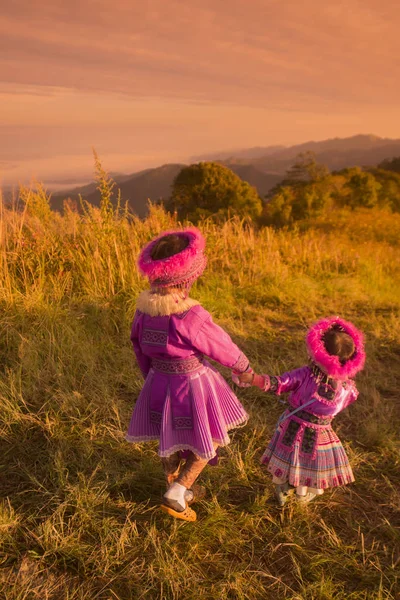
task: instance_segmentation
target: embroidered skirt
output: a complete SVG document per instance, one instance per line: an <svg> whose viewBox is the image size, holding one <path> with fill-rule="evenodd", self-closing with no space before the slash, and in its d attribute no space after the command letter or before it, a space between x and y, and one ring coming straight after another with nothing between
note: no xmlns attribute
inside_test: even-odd
<svg viewBox="0 0 400 600"><path fill-rule="evenodd" d="M219 372L206 361L192 358L185 361L154 361L135 406L126 437L129 442L136 443L153 440L159 440L159 456L166 457L178 451L190 450L202 458L210 460L216 456L214 442L220 446L226 446L230 441L227 431L247 423L248 415L239 401Z"/></svg>
<svg viewBox="0 0 400 600"><path fill-rule="evenodd" d="M279 426L260 461L267 466L271 474L289 482L293 486L304 486L322 489L344 485L354 481L354 476L345 451L339 439L330 424L326 425L311 424L301 419L292 417Z"/></svg>

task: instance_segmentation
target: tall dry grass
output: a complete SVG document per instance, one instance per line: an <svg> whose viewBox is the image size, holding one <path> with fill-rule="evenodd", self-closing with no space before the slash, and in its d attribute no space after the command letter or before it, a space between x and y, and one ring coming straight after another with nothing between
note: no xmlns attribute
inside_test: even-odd
<svg viewBox="0 0 400 600"><path fill-rule="evenodd" d="M153 207L147 220L141 222L121 208L116 212L86 205L83 215L67 209L63 215L50 212L45 190L24 190L22 205L12 210L1 207L0 232L0 369L0 599L195 599L248 600L290 598L295 600L399 599L400 548L399 403L400 371L400 216L377 211L343 212L293 231L256 230L234 219L220 227L206 221L201 227L207 238L209 262L206 273L192 292L237 341L258 369L276 373L301 365L306 358L303 337L308 325L319 316L338 312L366 331L368 363L359 380L360 400L337 419L337 429L349 453L357 479L354 485L327 494L303 512L291 504L282 513L275 507L269 477L257 464L282 408L274 398L250 389L238 392L252 418L248 427L236 433L217 467L208 469L203 476L209 497L197 507L199 519L195 524L176 523L156 509L164 485L155 445L132 446L123 441L125 428L142 383L132 355L128 334L137 295L145 285L134 266L139 249L153 235L176 224L161 208Z"/></svg>

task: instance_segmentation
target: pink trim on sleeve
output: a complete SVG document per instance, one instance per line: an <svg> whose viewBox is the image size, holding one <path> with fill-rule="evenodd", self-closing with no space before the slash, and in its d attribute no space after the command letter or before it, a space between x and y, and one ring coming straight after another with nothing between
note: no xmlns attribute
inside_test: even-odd
<svg viewBox="0 0 400 600"><path fill-rule="evenodd" d="M261 375L255 374L253 380L253 385L258 387L262 390L266 392L270 389L271 385L270 378L268 375Z"/></svg>
<svg viewBox="0 0 400 600"><path fill-rule="evenodd" d="M233 365L232 369L235 374L240 374L248 371L249 369L249 361L248 359L242 351L238 359L234 365Z"/></svg>

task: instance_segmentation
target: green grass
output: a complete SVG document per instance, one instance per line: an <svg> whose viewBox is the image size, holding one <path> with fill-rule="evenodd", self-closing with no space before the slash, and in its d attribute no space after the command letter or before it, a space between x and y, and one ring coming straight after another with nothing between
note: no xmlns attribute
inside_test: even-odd
<svg viewBox="0 0 400 600"><path fill-rule="evenodd" d="M358 402L337 418L336 428L350 456L357 483L327 494L303 511L291 503L283 512L275 507L270 477L258 464L282 408L275 398L252 389L238 392L252 419L247 427L234 434L217 467L207 468L202 477L209 496L197 506L198 520L194 525L174 521L156 509L164 484L155 444L131 446L123 440L132 409L142 384L128 339L137 295L146 285L136 272L135 262L140 246L156 233L174 224L162 210L153 208L147 220L105 215L94 209L81 216L69 211L63 216L48 212L43 196L29 192L23 212L2 209L0 225L0 370L0 597L9 600L47 599L248 600L287 598L294 600L387 600L400 598L400 258L400 216L374 211L336 214L337 221L325 219L296 231L253 230L234 221L219 227L207 222L202 227L208 241L209 267L192 292L230 333L259 370L275 373L302 365L306 359L304 337L308 325L318 317L335 313L353 321L366 332L368 362L358 381L361 393Z"/></svg>

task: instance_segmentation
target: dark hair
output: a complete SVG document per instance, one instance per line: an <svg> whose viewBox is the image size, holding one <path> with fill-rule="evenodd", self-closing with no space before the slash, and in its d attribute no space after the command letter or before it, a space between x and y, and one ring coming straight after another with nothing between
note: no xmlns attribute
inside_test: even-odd
<svg viewBox="0 0 400 600"><path fill-rule="evenodd" d="M332 327L323 335L323 342L326 349L329 354L338 356L342 365L352 358L355 352L355 346L353 338L349 334L334 327Z"/></svg>
<svg viewBox="0 0 400 600"><path fill-rule="evenodd" d="M152 250L151 253L151 258L154 260L161 260L177 254L183 250L187 247L189 243L189 239L187 237L174 234L167 234L159 240Z"/></svg>

